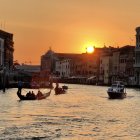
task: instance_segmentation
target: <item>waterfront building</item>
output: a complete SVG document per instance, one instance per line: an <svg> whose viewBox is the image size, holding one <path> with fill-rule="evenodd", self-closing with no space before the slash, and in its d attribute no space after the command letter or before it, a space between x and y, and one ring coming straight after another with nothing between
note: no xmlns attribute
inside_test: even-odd
<svg viewBox="0 0 140 140"><path fill-rule="evenodd" d="M69 78L71 77L79 80L79 82L84 83L92 83L90 82L95 83L110 84L115 81L117 80L121 80L126 81L128 85L134 85L134 66L133 68L134 60L134 46L130 46L128 45L120 48L108 47L104 46L103 48L95 48L94 53L90 54L86 53L81 54L61 53L56 53L51 50L49 50L46 54L41 57L41 70L45 71L45 70L57 75L58 76L62 78Z"/></svg>
<svg viewBox="0 0 140 140"><path fill-rule="evenodd" d="M97 55L93 54L95 53L91 54L86 53L82 54L81 55L81 59L78 60L75 64L76 74L79 74L81 76L88 77L86 78L93 76L97 76L97 57L98 59Z"/></svg>
<svg viewBox="0 0 140 140"><path fill-rule="evenodd" d="M119 58L120 54L119 49L117 49L113 51L112 54L112 69L111 82L112 83L115 81L119 80Z"/></svg>
<svg viewBox="0 0 140 140"><path fill-rule="evenodd" d="M0 30L0 90L2 87L4 92L5 91L5 87L9 87L7 86L9 82L9 77L10 73L13 68L13 56L14 48L13 43L14 45L13 38L13 34L7 32L2 30Z"/></svg>
<svg viewBox="0 0 140 140"><path fill-rule="evenodd" d="M41 70L45 71L46 70L47 70L56 75L62 77L74 77L80 81L85 82L92 83L94 82L95 83L98 81L99 77L99 72L100 60L99 60L101 55L106 52L110 52L111 49L112 51L112 47L106 48L108 47L103 47L105 48L96 48L94 49L94 53L90 54L86 53L81 54L65 53L56 53L51 50L49 50L46 54L41 57ZM52 66L54 67L51 67Z"/></svg>
<svg viewBox="0 0 140 140"><path fill-rule="evenodd" d="M121 48L120 49L119 65L119 70L120 68L119 73L120 80L121 78L123 82L124 80L127 85L134 85L134 52L135 46L131 46L127 45L128 46L125 46Z"/></svg>
<svg viewBox="0 0 140 140"><path fill-rule="evenodd" d="M138 86L140 86L140 27L137 27L136 30L136 41L135 54L135 66L134 64L135 70L135 84Z"/></svg>
<svg viewBox="0 0 140 140"><path fill-rule="evenodd" d="M61 77L61 70L62 72L61 67L61 60L57 60L55 64L55 73L57 77Z"/></svg>
<svg viewBox="0 0 140 140"><path fill-rule="evenodd" d="M52 52L51 47L45 54L41 56L41 71L47 71L48 73L52 73L54 71L55 65L55 59L56 61L55 56L55 55L53 51Z"/></svg>
<svg viewBox="0 0 140 140"><path fill-rule="evenodd" d="M115 60L115 63L113 59L114 58L116 58L114 59L119 58L117 57L113 57L113 52L114 52L118 49L110 46L109 47L103 46L105 47L101 48L99 59L99 71L98 69L99 73L99 78L98 80L99 84L104 85L104 84L107 85L111 83L112 75L113 71L113 67L112 63L114 63L114 66L117 61ZM118 66L118 62L116 65Z"/></svg>
<svg viewBox="0 0 140 140"><path fill-rule="evenodd" d="M0 66L2 67L4 64L4 39L0 38Z"/></svg>
<svg viewBox="0 0 140 140"><path fill-rule="evenodd" d="M110 55L104 55L106 56L101 56L100 59L100 74L99 78L100 82L106 85L110 84L111 82L112 67L112 56Z"/></svg>
<svg viewBox="0 0 140 140"><path fill-rule="evenodd" d="M100 69L99 82L103 84L110 84L114 82L114 81L121 80L125 82L126 82L127 85L134 85L134 66L133 68L134 62L134 46L130 46L128 45L120 48L116 48L110 49L108 47L108 50L104 50L101 56L100 57Z"/></svg>
<svg viewBox="0 0 140 140"><path fill-rule="evenodd" d="M60 60L56 61L56 66L55 64L56 68L55 70L57 75L62 78L69 78L70 76L70 68L71 62L70 64L71 60L69 59L63 59L65 60Z"/></svg>
<svg viewBox="0 0 140 140"><path fill-rule="evenodd" d="M4 68L5 66L7 70L11 70L13 66L13 56L14 48L13 43L14 45L13 38L13 34L11 33L5 32L7 31L0 30L0 60L1 66L2 64Z"/></svg>
<svg viewBox="0 0 140 140"><path fill-rule="evenodd" d="M134 46L126 45L128 46L124 46L120 48L118 48L114 51L112 53L112 69L111 82L113 83L115 81L120 80L124 81L127 85L134 85L134 66L133 68L134 62L134 50L135 46Z"/></svg>
<svg viewBox="0 0 140 140"><path fill-rule="evenodd" d="M45 54L41 56L41 71L48 71L48 73L55 73L56 71L56 62L58 61L62 61L68 59L66 60L71 59L77 59L80 55L81 54L66 53L57 53L53 52L50 48ZM57 64L58 66L58 63Z"/></svg>

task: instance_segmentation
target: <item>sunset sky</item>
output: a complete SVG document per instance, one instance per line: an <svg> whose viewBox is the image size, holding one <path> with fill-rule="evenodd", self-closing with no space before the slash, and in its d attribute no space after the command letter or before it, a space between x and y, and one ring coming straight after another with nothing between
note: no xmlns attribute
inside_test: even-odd
<svg viewBox="0 0 140 140"><path fill-rule="evenodd" d="M50 46L55 52L78 53L86 52L85 48L89 45L94 45L97 47L109 46L110 45L115 47L129 44L131 45L135 45L135 28L140 25L140 0L0 0L0 28L6 31L14 34L14 46L15 50L14 55L14 60L17 60L21 63L32 61L32 64L40 64L40 57L48 50Z"/></svg>

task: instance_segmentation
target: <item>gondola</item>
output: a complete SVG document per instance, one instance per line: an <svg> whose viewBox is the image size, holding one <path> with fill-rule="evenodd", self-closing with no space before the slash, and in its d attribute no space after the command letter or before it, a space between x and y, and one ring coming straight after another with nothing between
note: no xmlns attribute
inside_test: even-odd
<svg viewBox="0 0 140 140"><path fill-rule="evenodd" d="M46 98L49 97L51 93L51 88L50 91L48 93L44 93L42 96L38 97L37 96L37 100L41 100Z"/></svg>
<svg viewBox="0 0 140 140"><path fill-rule="evenodd" d="M50 97L51 91L51 89L48 93L44 93L42 96L38 97L36 96L26 97L26 96L21 94L21 90L18 90L17 92L17 96L18 96L20 100L41 100L47 98L49 95Z"/></svg>
<svg viewBox="0 0 140 140"><path fill-rule="evenodd" d="M68 90L63 87L61 87L63 88L59 87L59 83L56 83L56 86L54 90L55 91L55 95L63 94L67 93L65 92Z"/></svg>
<svg viewBox="0 0 140 140"><path fill-rule="evenodd" d="M55 88L55 95L64 94L66 93L66 90L62 88Z"/></svg>
<svg viewBox="0 0 140 140"><path fill-rule="evenodd" d="M65 85L61 87L65 90L68 90L68 86Z"/></svg>

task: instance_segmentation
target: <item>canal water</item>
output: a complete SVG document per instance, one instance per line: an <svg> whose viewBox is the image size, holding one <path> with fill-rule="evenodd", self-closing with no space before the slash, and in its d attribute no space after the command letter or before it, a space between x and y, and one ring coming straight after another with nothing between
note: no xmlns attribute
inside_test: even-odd
<svg viewBox="0 0 140 140"><path fill-rule="evenodd" d="M68 85L69 89L66 94L60 95L55 95L53 90L51 94L47 99L42 100L30 101L20 101L16 95L17 89L8 89L5 94L0 90L0 139L35 139L58 140L140 140L140 90L136 89L127 89L127 98L123 99L108 99L107 91L107 87L96 86L78 85L74 85L70 84L72 85ZM26 94L29 89L24 89L22 94ZM42 89L43 92L50 91L47 89ZM38 92L35 89L34 92Z"/></svg>

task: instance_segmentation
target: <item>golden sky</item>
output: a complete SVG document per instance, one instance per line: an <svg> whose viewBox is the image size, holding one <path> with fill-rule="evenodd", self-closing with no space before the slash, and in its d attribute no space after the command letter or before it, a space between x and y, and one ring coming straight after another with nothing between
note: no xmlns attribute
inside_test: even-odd
<svg viewBox="0 0 140 140"><path fill-rule="evenodd" d="M85 48L88 44L92 44L98 47L109 46L109 45L117 47L129 44L131 45L135 45L135 28L140 25L140 0L0 0L0 28L14 34L14 43L15 50L14 55L14 59L22 63L31 61L33 65L34 64L40 64L40 56L48 50L50 46L56 52L60 52L81 53L86 51Z"/></svg>

